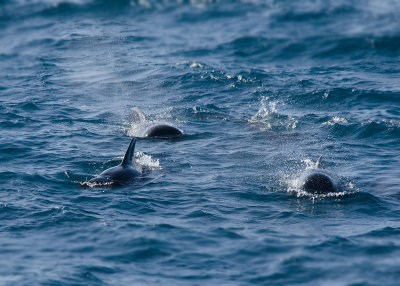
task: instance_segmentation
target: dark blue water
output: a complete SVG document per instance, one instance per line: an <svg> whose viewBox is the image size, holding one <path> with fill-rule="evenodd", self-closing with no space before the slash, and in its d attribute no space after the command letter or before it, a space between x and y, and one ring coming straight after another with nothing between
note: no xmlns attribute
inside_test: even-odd
<svg viewBox="0 0 400 286"><path fill-rule="evenodd" d="M169 1L165 0L123 1L45 1L6 0L0 2L0 255L0 285L398 285L400 274L400 6L399 1L238 1ZM132 185L116 188L105 187L89 188L80 185L107 168L118 164L132 136L138 136L145 126L128 121L132 107L138 107L154 122L166 122L184 130L185 136L176 140L139 140L136 146L136 164L143 169L143 177ZM330 196L312 196L298 190L296 182L302 172L314 166L320 157L321 166L339 176L345 188L343 192Z"/></svg>

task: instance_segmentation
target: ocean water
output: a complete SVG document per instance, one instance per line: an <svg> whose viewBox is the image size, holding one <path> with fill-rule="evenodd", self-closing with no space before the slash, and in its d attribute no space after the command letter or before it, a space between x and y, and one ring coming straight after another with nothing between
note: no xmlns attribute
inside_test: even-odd
<svg viewBox="0 0 400 286"><path fill-rule="evenodd" d="M139 0L135 1L49 0L2 0L0 7L0 285L399 285L400 275L400 5L399 1L237 0ZM107 168L119 164L132 136L139 136L151 122L167 122L185 131L182 138L171 140L139 140L136 145L135 161L144 174L134 184L117 188L84 186L86 181ZM296 183L302 172L316 165L318 159L321 166L337 175L345 188L342 193L325 196L312 196L298 190ZM132 108L140 108L150 119L140 124L130 122L129 113Z"/></svg>

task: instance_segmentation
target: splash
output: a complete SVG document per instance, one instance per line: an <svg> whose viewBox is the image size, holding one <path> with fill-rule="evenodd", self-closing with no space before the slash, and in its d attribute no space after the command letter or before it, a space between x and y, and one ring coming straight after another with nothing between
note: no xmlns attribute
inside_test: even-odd
<svg viewBox="0 0 400 286"><path fill-rule="evenodd" d="M124 122L122 127L121 128L124 134L130 137L142 137L143 130L146 128L147 124L139 123Z"/></svg>
<svg viewBox="0 0 400 286"><path fill-rule="evenodd" d="M267 101L270 99L267 97L263 97L261 100L261 107L259 111L249 120L250 123L254 123L260 125L261 130L294 130L297 126L298 120L293 118L289 115L283 115L278 112L277 107L278 101Z"/></svg>
<svg viewBox="0 0 400 286"><path fill-rule="evenodd" d="M130 112L129 119L129 121L124 122L122 128L123 132L128 136L133 137L141 137L144 129L151 124L151 122L141 110L137 107L133 107Z"/></svg>
<svg viewBox="0 0 400 286"><path fill-rule="evenodd" d="M321 155L315 163L312 159L304 159L300 161L305 165L305 170L314 169L315 169L319 168L320 164L320 163Z"/></svg>
<svg viewBox="0 0 400 286"><path fill-rule="evenodd" d="M180 61L182 62L178 62L174 65L177 67L180 66L189 66L189 68L193 69L200 68L198 69L205 67L205 65L201 63L188 61Z"/></svg>
<svg viewBox="0 0 400 286"><path fill-rule="evenodd" d="M287 191L288 193L296 195L297 198L304 197L309 198L313 200L317 199L330 198L342 198L346 196L354 194L358 190L352 182L347 180L344 178L336 176L332 174L336 182L336 186L338 191L321 194L315 193L311 193L307 192L302 189L302 176L307 170L311 170L320 168L320 163L322 155L315 162L314 160L307 158L300 161L304 164L304 169L297 173L293 175L287 176L283 183L287 186Z"/></svg>
<svg viewBox="0 0 400 286"><path fill-rule="evenodd" d="M296 197L301 198L310 198L313 202L317 199L331 198L335 198L337 199L352 195L353 193L354 195L355 191L348 191L332 192L324 194L319 194L309 193L305 191L297 189L297 190L291 189L293 190L288 190L288 194L289 193L296 195Z"/></svg>
<svg viewBox="0 0 400 286"><path fill-rule="evenodd" d="M121 129L127 136L132 137L143 137L144 132L151 126L155 124L164 124L168 125L175 126L174 122L184 123L186 121L180 121L176 119L171 115L171 110L174 108L169 108L163 112L156 114L153 119L146 116L138 107L131 108L130 116L128 121L123 122Z"/></svg>
<svg viewBox="0 0 400 286"><path fill-rule="evenodd" d="M333 116L335 117L332 117L332 119L326 122L322 123L322 125L327 125L332 126L336 124L340 124L345 125L349 124L348 120L346 118L337 116Z"/></svg>
<svg viewBox="0 0 400 286"><path fill-rule="evenodd" d="M112 181L108 182L95 182L86 181L82 182L75 182L77 183L84 187L94 188L103 187L109 187L113 186L113 182Z"/></svg>
<svg viewBox="0 0 400 286"><path fill-rule="evenodd" d="M335 192L331 192L322 194L315 193L311 193L304 191L301 187L301 182L300 177L302 176L296 173L296 176L288 180L287 189L287 193L292 194L299 198L310 198L313 202L317 199L332 198L342 198L354 194L357 190L351 182L344 184L341 182L339 182L339 191Z"/></svg>
<svg viewBox="0 0 400 286"><path fill-rule="evenodd" d="M203 66L203 65L199 63L194 62L190 64L190 68L202 68Z"/></svg>
<svg viewBox="0 0 400 286"><path fill-rule="evenodd" d="M140 172L143 171L140 169L152 169L150 170L162 169L162 167L159 161L159 159L153 159L150 154L149 156L143 152L136 152L134 155L134 161L136 165ZM111 160L107 161L108 162L122 161L124 157L120 156L116 157Z"/></svg>
<svg viewBox="0 0 400 286"><path fill-rule="evenodd" d="M159 159L154 159L149 155L145 154L142 152L137 152L135 155L135 162L139 168L140 166L142 169L157 170L162 169Z"/></svg>

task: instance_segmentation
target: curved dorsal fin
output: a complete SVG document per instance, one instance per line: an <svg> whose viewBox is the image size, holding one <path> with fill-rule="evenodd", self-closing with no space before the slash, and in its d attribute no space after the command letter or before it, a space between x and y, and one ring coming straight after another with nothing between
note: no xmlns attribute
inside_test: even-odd
<svg viewBox="0 0 400 286"><path fill-rule="evenodd" d="M136 140L135 138L131 138L133 139L131 140L128 148L126 152L123 160L121 164L123 166L127 166L131 164L132 164L132 160L134 153L134 151Z"/></svg>
<svg viewBox="0 0 400 286"><path fill-rule="evenodd" d="M315 164L315 168L320 168L320 164L322 163L320 163L322 155L320 155L320 156Z"/></svg>

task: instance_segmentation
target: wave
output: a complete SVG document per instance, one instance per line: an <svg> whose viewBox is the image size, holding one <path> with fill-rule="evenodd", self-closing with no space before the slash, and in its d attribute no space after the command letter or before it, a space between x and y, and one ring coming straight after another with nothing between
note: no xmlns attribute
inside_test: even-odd
<svg viewBox="0 0 400 286"><path fill-rule="evenodd" d="M348 137L356 139L369 139L378 138L382 140L387 139L393 141L393 143L397 142L400 135L400 122L393 120L388 120L384 119L380 120L370 120L360 121L355 118L349 119L342 117L335 116L321 124L328 127L329 131L333 133L338 138Z"/></svg>
<svg viewBox="0 0 400 286"><path fill-rule="evenodd" d="M400 40L400 35L396 34L390 35L376 36L372 34L362 35L353 35L349 36L335 35L330 36L320 35L296 38L272 34L270 37L256 36L245 36L237 37L226 42L217 44L211 43L201 48L192 48L189 50L180 50L179 53L191 57L208 57L213 56L243 58L255 64L260 62L279 63L296 60L309 61L321 60L338 61L353 60L362 59L366 57L377 56L391 58L397 58L400 54L400 48L398 44Z"/></svg>
<svg viewBox="0 0 400 286"><path fill-rule="evenodd" d="M360 59L372 55L376 55L390 57L398 57L400 54L400 48L399 44L400 40L400 35L385 35L381 36L369 35L365 35L361 36L334 36L325 40L323 39L314 50L319 52L314 53L313 57L317 58L342 59L345 55L352 59Z"/></svg>
<svg viewBox="0 0 400 286"><path fill-rule="evenodd" d="M318 21L322 19L325 20L330 17L344 16L348 16L350 14L354 14L360 11L355 5L350 5L347 3L340 3L340 1L334 2L322 2L317 5L308 5L311 3L295 3L297 2L289 3L283 3L283 0L278 8L282 8L274 13L272 15L276 21L281 22L301 22Z"/></svg>
<svg viewBox="0 0 400 286"><path fill-rule="evenodd" d="M219 0L116 0L112 1L104 0L41 0L31 1L23 0L11 1L7 0L2 3L3 7L0 14L0 21L6 22L16 18L23 18L33 16L58 16L73 15L79 13L104 13L104 11L116 13L127 13L131 12L137 15L145 13L150 13L156 11L168 11L171 9L188 6L186 7L201 9L208 6L219 4ZM228 16L235 15L238 13L242 13L240 9L232 9L225 11L227 9L223 9L218 13L211 11L209 16L220 17L225 14ZM196 10L179 14L180 20L185 21L185 19L190 20L196 20ZM224 4L233 5L243 3L239 0L227 0ZM254 7L254 5L247 4L246 6Z"/></svg>

